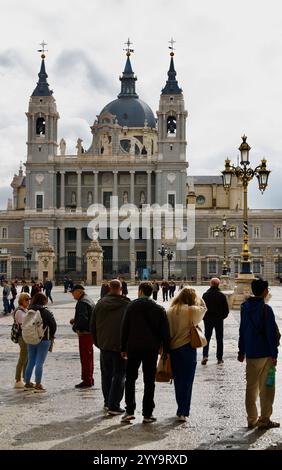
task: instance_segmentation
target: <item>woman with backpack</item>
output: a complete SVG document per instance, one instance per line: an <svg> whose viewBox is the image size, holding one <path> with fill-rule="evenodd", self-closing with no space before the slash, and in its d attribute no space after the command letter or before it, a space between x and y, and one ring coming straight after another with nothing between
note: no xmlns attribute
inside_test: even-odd
<svg viewBox="0 0 282 470"><path fill-rule="evenodd" d="M19 325L18 339L18 343L20 350L18 361L16 368L15 380L16 380L14 388L23 388L24 384L22 381L22 377L24 377L28 357L27 346L22 337L22 332L21 327L23 320L26 315L29 304L31 298L28 293L21 293L18 300L18 307L14 314L14 318L15 322Z"/></svg>
<svg viewBox="0 0 282 470"><path fill-rule="evenodd" d="M28 361L25 373L25 385L24 390L34 390L34 392L44 392L46 391L41 382L43 371L43 365L46 359L50 346L55 334L57 326L53 315L46 306L48 302L48 298L42 293L36 293L33 298L23 326L23 336L26 337L25 332L25 324L28 325L28 315L37 315L38 310L40 313L40 321L42 324L42 337L38 342L37 338L30 338L30 344L27 340L28 346ZM30 380L35 366L35 386ZM30 330L27 334L31 335Z"/></svg>

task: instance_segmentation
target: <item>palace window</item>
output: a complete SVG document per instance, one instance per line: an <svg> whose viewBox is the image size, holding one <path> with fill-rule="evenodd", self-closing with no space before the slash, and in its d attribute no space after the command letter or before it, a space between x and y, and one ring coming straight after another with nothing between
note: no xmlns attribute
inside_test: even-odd
<svg viewBox="0 0 282 470"><path fill-rule="evenodd" d="M8 239L8 228L6 227L0 227L0 238L3 239Z"/></svg>

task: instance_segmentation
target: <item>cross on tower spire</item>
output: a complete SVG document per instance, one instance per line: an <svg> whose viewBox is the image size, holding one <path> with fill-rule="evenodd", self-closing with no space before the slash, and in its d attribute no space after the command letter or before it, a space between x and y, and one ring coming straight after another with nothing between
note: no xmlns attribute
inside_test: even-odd
<svg viewBox="0 0 282 470"><path fill-rule="evenodd" d="M171 51L170 55L172 56L174 55L174 51L175 51L174 45L176 42L172 37L171 40L169 42L170 45L169 48Z"/></svg>
<svg viewBox="0 0 282 470"><path fill-rule="evenodd" d="M37 51L43 53L41 54L41 58L44 59L45 57L45 52L47 52L47 49L45 49L45 46L47 46L47 43L46 44L43 39L42 43L40 43L40 46L43 48Z"/></svg>
<svg viewBox="0 0 282 470"><path fill-rule="evenodd" d="M130 47L133 43L131 42L129 38L128 38L127 42L123 44L127 45L127 47L128 48L122 49L126 51L126 55L129 57L131 54L131 52L134 52L134 49L131 49Z"/></svg>

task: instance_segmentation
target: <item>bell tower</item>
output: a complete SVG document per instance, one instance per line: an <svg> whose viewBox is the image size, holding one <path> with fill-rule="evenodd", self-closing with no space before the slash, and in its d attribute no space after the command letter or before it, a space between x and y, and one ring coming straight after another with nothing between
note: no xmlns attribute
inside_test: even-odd
<svg viewBox="0 0 282 470"><path fill-rule="evenodd" d="M59 115L57 111L56 102L53 96L53 91L49 89L49 85L47 81L48 76L45 67L45 50L44 48L46 45L43 40L42 49L38 52L42 52L41 57L41 67L38 75L39 79L35 88L30 98L28 111L26 114L28 122L27 155L27 162L40 163L47 162L49 156L53 156L57 154L57 131Z"/></svg>
<svg viewBox="0 0 282 470"><path fill-rule="evenodd" d="M159 107L157 112L158 120L158 167L160 186L159 195L157 200L164 204L168 203L172 205L179 204L186 205L186 172L188 165L186 161L186 124L187 112L185 108L184 100L182 90L177 83L174 62L174 45L175 41L171 38L170 45L170 64L168 72L168 78L160 96Z"/></svg>
<svg viewBox="0 0 282 470"><path fill-rule="evenodd" d="M28 124L27 147L26 177L27 181L26 188L26 210L40 212L44 213L47 210L53 210L56 206L56 180L55 163L54 158L57 153L57 131L59 115L57 111L56 102L53 96L53 92L49 87L45 65L45 49L46 43L43 41L41 45L41 64L40 71L38 75L39 79L35 88L30 98L28 112L26 113Z"/></svg>

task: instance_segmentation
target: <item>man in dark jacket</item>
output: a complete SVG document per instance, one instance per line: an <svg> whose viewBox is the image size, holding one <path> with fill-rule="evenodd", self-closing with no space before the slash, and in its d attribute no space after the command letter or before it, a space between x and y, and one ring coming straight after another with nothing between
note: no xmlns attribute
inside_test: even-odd
<svg viewBox="0 0 282 470"><path fill-rule="evenodd" d="M121 294L122 285L118 279L110 280L109 287L109 293L97 302L94 310L91 322L91 329L94 339L94 343L100 350L100 361L102 388L104 399L105 410L111 415L117 415L125 411L119 407L124 391L126 360L121 357L121 339L120 335L121 327L121 323L126 309L131 300Z"/></svg>
<svg viewBox="0 0 282 470"><path fill-rule="evenodd" d="M248 426L250 428L257 426L262 429L267 429L281 426L280 423L274 422L270 420L275 392L275 382L270 386L267 385L267 378L270 368L276 366L278 353L278 340L275 319L273 311L270 306L265 304L264 300L268 293L268 282L261 279L256 279L252 281L251 287L254 297L251 297L241 305L241 319L239 333L239 346L238 361L243 362L246 356L246 398L245 402L247 414ZM259 420L256 403L258 394L260 398L261 414Z"/></svg>
<svg viewBox="0 0 282 470"><path fill-rule="evenodd" d="M223 329L224 331L223 322L228 315L229 311L228 303L225 295L219 289L220 280L217 278L212 278L210 282L210 287L203 295L203 299L205 302L207 307L207 311L204 317L205 333L207 344L203 349L203 356L202 365L206 365L208 360L209 346L213 331L215 329L217 348L216 355L218 364L223 364Z"/></svg>
<svg viewBox="0 0 282 470"><path fill-rule="evenodd" d="M74 285L71 291L74 298L77 302L75 310L75 318L70 320L70 323L74 332L78 334L80 359L81 363L81 374L82 382L74 386L77 388L83 388L92 387L94 384L93 372L94 368L93 339L90 329L90 322L94 309L95 305L91 298L86 294L83 285Z"/></svg>
<svg viewBox="0 0 282 470"><path fill-rule="evenodd" d="M122 422L127 423L134 419L134 412L136 407L135 396L135 385L138 375L138 370L142 362L144 387L143 404L142 415L143 413L143 423L151 423L157 420L152 414L155 406L154 401L155 380L156 368L159 350L162 344L164 353L169 352L169 326L165 310L149 298L152 293L152 284L149 282L143 282L139 284L138 297L139 298L130 303L126 311L122 325L121 340L122 357L127 359L125 391L126 413L122 418Z"/></svg>

